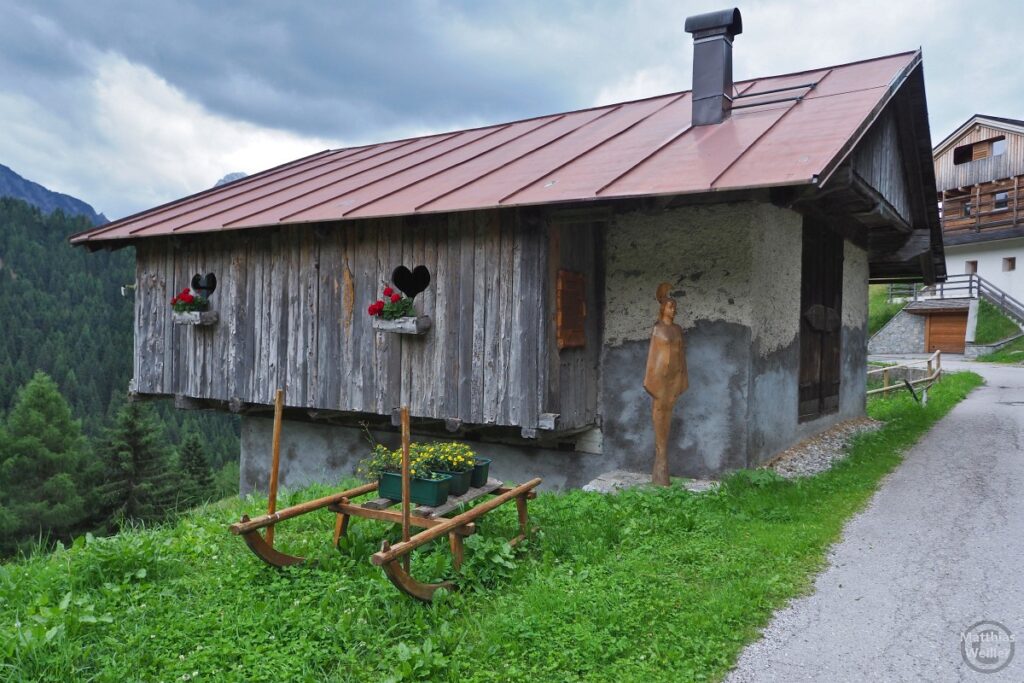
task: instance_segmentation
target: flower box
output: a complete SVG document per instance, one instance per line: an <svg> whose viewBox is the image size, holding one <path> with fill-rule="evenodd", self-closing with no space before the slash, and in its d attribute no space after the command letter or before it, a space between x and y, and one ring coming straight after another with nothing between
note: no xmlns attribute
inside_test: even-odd
<svg viewBox="0 0 1024 683"><path fill-rule="evenodd" d="M456 472L440 470L435 470L435 474L447 475L450 477L449 486L449 495L458 496L465 494L469 490L472 476L472 469L461 472Z"/></svg>
<svg viewBox="0 0 1024 683"><path fill-rule="evenodd" d="M216 324L219 319L218 313L215 311L205 311L172 312L172 323L178 325L188 325L207 326Z"/></svg>
<svg viewBox="0 0 1024 683"><path fill-rule="evenodd" d="M486 485L489 475L489 466L491 463L491 459L476 457L474 467L471 471L471 480L470 485L473 487L480 487Z"/></svg>
<svg viewBox="0 0 1024 683"><path fill-rule="evenodd" d="M397 318L393 320L388 320L378 317L373 317L373 327L378 330L400 334L421 335L426 333L432 327L432 322L430 316L409 316Z"/></svg>
<svg viewBox="0 0 1024 683"><path fill-rule="evenodd" d="M450 477L443 475L439 479L433 480L412 477L410 481L410 498L411 502L426 506L435 507L444 503L448 498ZM394 472L384 472L379 475L378 482L378 493L381 497L393 500L402 500L402 478L400 473Z"/></svg>

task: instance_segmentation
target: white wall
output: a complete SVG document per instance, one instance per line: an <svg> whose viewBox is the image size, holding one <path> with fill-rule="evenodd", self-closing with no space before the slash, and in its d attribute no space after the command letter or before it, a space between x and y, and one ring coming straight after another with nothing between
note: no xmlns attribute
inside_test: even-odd
<svg viewBox="0 0 1024 683"><path fill-rule="evenodd" d="M966 245L946 246L945 250L948 274L953 275L966 273L966 261L976 260L978 264L977 275L1019 300L1024 302L1024 238L1012 239ZM1006 272L1002 270L1004 257L1017 257L1017 270Z"/></svg>

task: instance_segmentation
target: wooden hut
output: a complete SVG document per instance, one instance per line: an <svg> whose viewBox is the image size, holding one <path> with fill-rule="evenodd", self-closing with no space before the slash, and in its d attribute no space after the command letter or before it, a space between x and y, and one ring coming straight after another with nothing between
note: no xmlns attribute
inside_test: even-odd
<svg viewBox="0 0 1024 683"><path fill-rule="evenodd" d="M732 83L730 49L741 28L738 11L704 16L686 26L697 38L695 90L457 132L324 152L122 219L71 239L88 248L136 248L134 397L173 397L180 408L226 410L242 415L242 488L265 485L270 406L278 386L287 392L281 483L292 486L347 474L366 450L363 428L387 441L396 407L409 404L418 438L471 438L505 478L535 472L553 486L576 486L609 469L649 469L653 448L649 400L641 388L658 282L670 281L686 336L690 386L676 407L671 444L672 473L699 477L759 464L803 437L863 413L868 279L934 279L944 275L920 52L909 52L860 62ZM378 330L366 310L395 266L427 266L433 283L416 301L417 312L433 322L421 335ZM211 302L214 324L174 325L168 301L197 274L213 272L220 282Z"/></svg>

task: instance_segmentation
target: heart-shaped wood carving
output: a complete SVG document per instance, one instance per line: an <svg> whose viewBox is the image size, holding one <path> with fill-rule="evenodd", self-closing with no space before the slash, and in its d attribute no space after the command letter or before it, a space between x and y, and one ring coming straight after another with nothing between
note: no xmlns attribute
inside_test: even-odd
<svg viewBox="0 0 1024 683"><path fill-rule="evenodd" d="M191 280L191 289L195 292L207 298L215 291L217 284L216 276L212 273L202 276L196 273Z"/></svg>
<svg viewBox="0 0 1024 683"><path fill-rule="evenodd" d="M409 297L414 298L428 287L430 283L430 274L427 268L422 265L417 266L411 271L403 265L396 268L392 274L392 281L395 286Z"/></svg>

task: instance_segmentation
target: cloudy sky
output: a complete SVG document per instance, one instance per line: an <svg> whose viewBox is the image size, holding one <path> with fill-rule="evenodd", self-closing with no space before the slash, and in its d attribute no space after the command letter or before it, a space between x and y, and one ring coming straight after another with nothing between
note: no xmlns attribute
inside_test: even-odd
<svg viewBox="0 0 1024 683"><path fill-rule="evenodd" d="M69 0L33 2L0 0L0 162L26 177L84 200L113 219L208 187L229 171L253 172L327 148L367 143L509 120L689 89L692 43L682 27L686 16L727 6L723 1L530 0L446 2L439 0L317 2L262 0L248 2ZM734 59L736 79L807 69L923 47L933 140L938 141L975 111L1024 119L1024 89L1020 88L1024 2L988 3L982 13L972 3L947 0L891 0L884 2L784 0L742 2L744 33L736 39Z"/></svg>

